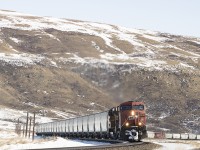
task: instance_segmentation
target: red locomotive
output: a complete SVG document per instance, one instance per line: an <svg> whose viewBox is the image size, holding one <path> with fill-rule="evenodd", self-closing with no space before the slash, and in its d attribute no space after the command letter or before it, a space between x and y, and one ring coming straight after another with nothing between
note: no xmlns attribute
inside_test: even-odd
<svg viewBox="0 0 200 150"><path fill-rule="evenodd" d="M132 141L139 141L147 136L146 125L145 107L143 102L128 101L121 104L117 107L115 107L107 111L80 117L74 118L58 121L47 123L39 124L36 129L36 135L43 135L50 136L54 135L72 137L82 137L101 138L105 138L118 139Z"/></svg>
<svg viewBox="0 0 200 150"><path fill-rule="evenodd" d="M143 102L139 102L129 101L121 104L116 108L118 109L112 109L110 110L111 126L113 127L112 129L117 137L118 138L125 140L129 140L129 141L133 140L135 141L139 141L147 136L146 125L146 120L145 107Z"/></svg>

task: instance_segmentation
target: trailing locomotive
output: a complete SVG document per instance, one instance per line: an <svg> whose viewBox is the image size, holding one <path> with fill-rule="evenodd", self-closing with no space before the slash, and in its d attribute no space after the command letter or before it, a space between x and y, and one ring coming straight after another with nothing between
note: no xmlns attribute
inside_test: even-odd
<svg viewBox="0 0 200 150"><path fill-rule="evenodd" d="M82 137L101 138L105 138L118 139L132 141L139 141L147 136L146 128L146 124L145 107L143 102L128 101L123 103L116 107L104 112L93 114L85 116L58 121L40 124L36 126L36 134L39 135L51 136L56 135L54 136L73 137Z"/></svg>

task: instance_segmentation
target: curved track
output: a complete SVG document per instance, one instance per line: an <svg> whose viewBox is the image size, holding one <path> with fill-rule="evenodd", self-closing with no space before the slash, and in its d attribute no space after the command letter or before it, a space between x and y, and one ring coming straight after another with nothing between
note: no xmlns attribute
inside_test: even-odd
<svg viewBox="0 0 200 150"><path fill-rule="evenodd" d="M74 147L70 147L56 148L52 148L36 149L30 149L33 150L85 150L100 149L108 149L119 148L124 147L122 148L128 147L132 147L145 144L148 144L148 142L134 142L132 143L124 141L116 140L112 140L96 139L78 139L81 140L91 141L106 142L111 143L110 145L106 145L90 146Z"/></svg>

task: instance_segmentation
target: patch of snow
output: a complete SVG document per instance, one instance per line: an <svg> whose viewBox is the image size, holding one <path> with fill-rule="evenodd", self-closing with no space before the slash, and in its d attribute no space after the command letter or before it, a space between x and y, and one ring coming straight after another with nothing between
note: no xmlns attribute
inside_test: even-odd
<svg viewBox="0 0 200 150"><path fill-rule="evenodd" d="M130 55L124 54L117 54L105 53L107 54L102 54L100 55L102 59L111 60L125 60L123 61L128 60L132 59L128 56Z"/></svg>
<svg viewBox="0 0 200 150"><path fill-rule="evenodd" d="M61 41L55 36L46 32L42 31L40 31L44 34L42 35L46 35L53 39L58 41L59 42Z"/></svg>
<svg viewBox="0 0 200 150"><path fill-rule="evenodd" d="M15 133L14 132L13 130L9 131L7 128L6 131L0 131L1 132L0 137L0 139L10 139L16 138L19 136ZM1 146L0 148L1 150ZM1 143L1 140L0 141Z"/></svg>
<svg viewBox="0 0 200 150"><path fill-rule="evenodd" d="M36 116L36 123L43 123L52 122L54 118L46 117L40 116Z"/></svg>
<svg viewBox="0 0 200 150"><path fill-rule="evenodd" d="M51 110L52 112L56 114L56 115L61 117L65 119L71 118L76 116L74 115L73 115L70 113L65 112L57 110Z"/></svg>
<svg viewBox="0 0 200 150"><path fill-rule="evenodd" d="M87 64L95 66L109 67L111 68L112 66L110 65L122 65L127 64L132 65L133 68L132 69L142 68L146 68L150 70L169 70L174 71L185 68L189 68L196 69L192 66L190 66L184 63L181 63L181 62L177 65L168 65L166 61L153 59L149 58L135 56L132 54L115 54L107 53L105 54L101 54L101 59L90 58L88 57L82 58L74 54L71 54L74 56L67 58L65 58L61 57L57 59L60 61L67 62L71 62L83 65ZM148 51L150 52L154 53L152 51Z"/></svg>
<svg viewBox="0 0 200 150"><path fill-rule="evenodd" d="M199 142L191 142L187 140L175 140L159 139L145 139L142 141L154 143L163 146L154 150L191 150L196 148L200 148L194 144Z"/></svg>
<svg viewBox="0 0 200 150"><path fill-rule="evenodd" d="M193 146L189 144L179 143L173 142L169 142L165 141L167 142L154 142L155 144L162 145L162 147L155 150L182 150L180 149L184 150L182 149L186 150L189 150L194 149L194 146Z"/></svg>
<svg viewBox="0 0 200 150"><path fill-rule="evenodd" d="M200 45L200 41L194 41L193 39L192 43L193 42Z"/></svg>
<svg viewBox="0 0 200 150"><path fill-rule="evenodd" d="M168 40L168 38L155 36L144 34L142 36L148 39L153 40L159 42L163 42L167 40Z"/></svg>
<svg viewBox="0 0 200 150"><path fill-rule="evenodd" d="M105 145L109 145L109 143L98 142L90 141L73 140L66 139L59 137L55 138L57 139L51 139L48 141L42 141L42 139L37 139L33 142L22 144L14 144L6 145L2 147L0 147L2 149L13 149L17 150L28 149L33 149L54 148L71 147L75 147L92 146Z"/></svg>
<svg viewBox="0 0 200 150"><path fill-rule="evenodd" d="M81 26L84 26L85 28L98 29L101 31L106 32L104 33L109 32L114 32L115 30L113 26L111 25L101 23L87 22L75 22L74 24Z"/></svg>
<svg viewBox="0 0 200 150"><path fill-rule="evenodd" d="M18 53L18 51L14 49L11 45L8 45L9 48L13 51Z"/></svg>
<svg viewBox="0 0 200 150"><path fill-rule="evenodd" d="M7 128L12 129L13 129L14 125L17 122L18 118L20 122L25 122L26 120L26 118L27 112L17 110L13 109L5 108L0 108L0 122L1 122L0 124L7 124L8 125ZM41 123L49 122L53 120L50 118L40 116L36 115L36 122ZM32 106L35 106L35 104L31 103L24 103ZM4 130L5 128L5 126L2 126L0 125L0 129ZM33 116L33 114L30 114L28 115Z"/></svg>
<svg viewBox="0 0 200 150"><path fill-rule="evenodd" d="M120 86L120 82L119 81L115 81L113 84L112 88L114 88L112 89L116 88Z"/></svg>
<svg viewBox="0 0 200 150"><path fill-rule="evenodd" d="M22 111L18 111L13 109L5 108L0 108L0 118L1 120L5 120L10 119L8 120L16 121L17 119L18 118L24 115L25 117L26 115L26 113Z"/></svg>
<svg viewBox="0 0 200 150"><path fill-rule="evenodd" d="M96 104L93 102L91 102L90 105L93 106Z"/></svg>
<svg viewBox="0 0 200 150"><path fill-rule="evenodd" d="M200 56L200 55L193 52L184 50L175 46L168 44L163 44L161 45L154 45L154 47L159 48L170 48L178 50L180 50L180 52L184 52L182 53L181 53L177 52L179 53L169 52L175 55L184 57L189 58L199 58ZM185 54L182 54L185 53L187 53ZM189 54L187 55L186 54L187 54Z"/></svg>
<svg viewBox="0 0 200 150"><path fill-rule="evenodd" d="M50 61L52 66L57 67L58 67L56 62L54 61Z"/></svg>
<svg viewBox="0 0 200 150"><path fill-rule="evenodd" d="M168 47L176 49L189 54L190 55L192 56L185 55L188 57L200 57L200 55L190 51L187 51L172 45L169 45Z"/></svg>
<svg viewBox="0 0 200 150"><path fill-rule="evenodd" d="M164 112L160 115L159 119L163 119L169 116L170 116L170 115L169 111L168 113L164 113Z"/></svg>
<svg viewBox="0 0 200 150"><path fill-rule="evenodd" d="M142 42L135 38L135 36L128 34L120 33L118 36L120 40L128 41L130 43L134 46L145 47L143 43L142 45Z"/></svg>
<svg viewBox="0 0 200 150"><path fill-rule="evenodd" d="M23 102L23 104L34 107L34 108L38 108L39 106L33 103L29 102Z"/></svg>
<svg viewBox="0 0 200 150"><path fill-rule="evenodd" d="M130 33L141 34L139 35L148 34L155 35L159 33L155 31L146 30L138 29L136 29L130 28L117 26L118 29L123 32Z"/></svg>
<svg viewBox="0 0 200 150"><path fill-rule="evenodd" d="M194 67L189 65L185 63L180 63L179 65L184 67L182 68L186 68L195 69Z"/></svg>
<svg viewBox="0 0 200 150"><path fill-rule="evenodd" d="M163 131L170 131L170 129L164 128L156 127L156 129L159 129Z"/></svg>
<svg viewBox="0 0 200 150"><path fill-rule="evenodd" d="M101 33L99 34L97 33L96 35L100 37L105 41L106 45L107 45L112 48L116 50L121 53L123 53L125 52L121 50L117 47L113 45L112 44L112 39L111 41L112 36L110 36L110 34Z"/></svg>
<svg viewBox="0 0 200 150"><path fill-rule="evenodd" d="M25 53L19 54L12 54L0 53L0 61L2 61L15 66L33 65L36 63L37 63L43 60L44 58L43 56L39 55L29 54Z"/></svg>
<svg viewBox="0 0 200 150"><path fill-rule="evenodd" d="M16 43L21 43L22 41L16 38L10 37L10 39Z"/></svg>
<svg viewBox="0 0 200 150"><path fill-rule="evenodd" d="M42 92L46 95L50 94L46 91L44 91Z"/></svg>
<svg viewBox="0 0 200 150"><path fill-rule="evenodd" d="M87 109L87 112L94 112L94 110L92 109Z"/></svg>
<svg viewBox="0 0 200 150"><path fill-rule="evenodd" d="M5 121L1 120L1 117L0 119L0 129L3 130L14 130L15 128L15 123L10 121ZM1 137L1 133L0 135ZM1 132L1 131L0 130L0 132Z"/></svg>

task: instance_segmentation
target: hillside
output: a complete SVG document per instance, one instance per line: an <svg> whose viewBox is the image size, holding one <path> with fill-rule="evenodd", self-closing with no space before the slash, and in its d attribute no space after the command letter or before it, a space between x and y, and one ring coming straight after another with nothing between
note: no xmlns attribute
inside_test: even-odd
<svg viewBox="0 0 200 150"><path fill-rule="evenodd" d="M145 101L147 107L148 119L148 126L149 130L163 130L177 132L187 132L200 133L200 103L199 99L200 95L200 38L190 37L183 36L138 29L132 29L113 25L47 17L41 17L3 10L0 10L0 85L1 105L18 110L38 111L43 110L47 110L47 116L51 117L56 115L55 111L62 111L70 116L84 114L101 111L115 106L121 102L129 100L138 100Z"/></svg>

